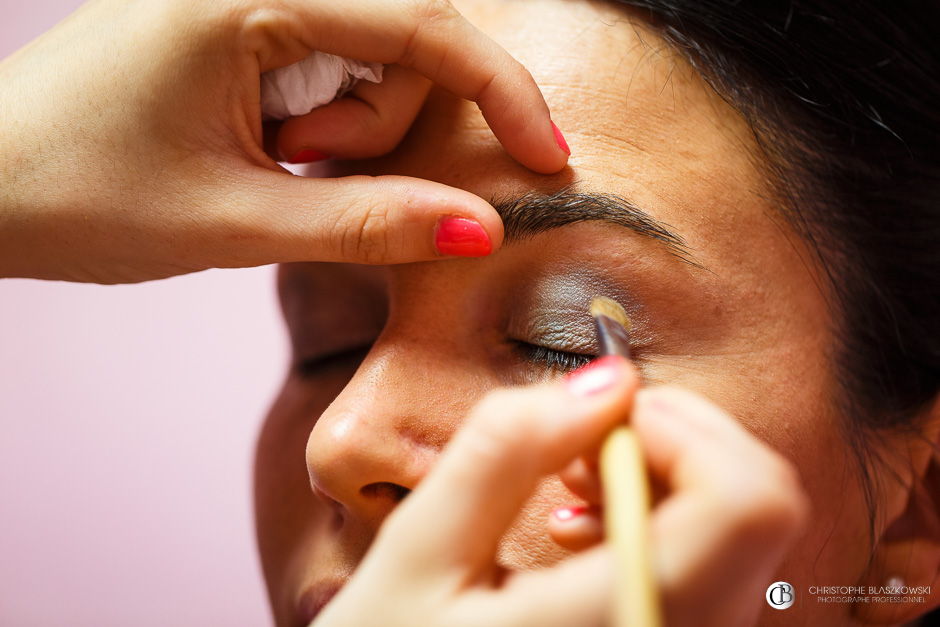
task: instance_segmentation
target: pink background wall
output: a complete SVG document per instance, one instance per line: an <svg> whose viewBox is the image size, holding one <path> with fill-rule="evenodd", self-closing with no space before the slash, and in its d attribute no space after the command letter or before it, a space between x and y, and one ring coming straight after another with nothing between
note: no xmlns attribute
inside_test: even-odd
<svg viewBox="0 0 940 627"><path fill-rule="evenodd" d="M232 271L214 271L142 285L109 287L23 280L0 280L0 626L113 626L270 625L254 543L251 504L251 462L254 437L286 363L286 345L277 316L272 268ZM77 0L1 0L0 57L4 57L52 25L80 4Z"/></svg>

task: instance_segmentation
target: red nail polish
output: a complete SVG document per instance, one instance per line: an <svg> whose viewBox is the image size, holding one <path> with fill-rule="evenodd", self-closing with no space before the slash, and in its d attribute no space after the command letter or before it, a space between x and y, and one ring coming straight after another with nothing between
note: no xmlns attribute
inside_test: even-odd
<svg viewBox="0 0 940 627"><path fill-rule="evenodd" d="M319 151L307 148L297 151L288 161L288 163L293 164L309 163L312 162L327 159L329 156Z"/></svg>
<svg viewBox="0 0 940 627"><path fill-rule="evenodd" d="M567 522L585 513L588 509L584 506L568 506L570 507L565 507L554 510L553 515L560 521Z"/></svg>
<svg viewBox="0 0 940 627"><path fill-rule="evenodd" d="M558 145L566 154L570 156L571 152L570 148L563 135L561 131L556 124L552 121L552 126L555 138Z"/></svg>
<svg viewBox="0 0 940 627"><path fill-rule="evenodd" d="M603 392L614 386L621 378L623 374L623 359L617 356L609 355L600 358L569 374L565 378L568 389L571 393L577 396L589 396Z"/></svg>
<svg viewBox="0 0 940 627"><path fill-rule="evenodd" d="M488 255L492 252L492 244L486 232L478 222L466 218L446 217L439 221L435 235L435 245L439 254L447 256L474 257L480 257Z"/></svg>

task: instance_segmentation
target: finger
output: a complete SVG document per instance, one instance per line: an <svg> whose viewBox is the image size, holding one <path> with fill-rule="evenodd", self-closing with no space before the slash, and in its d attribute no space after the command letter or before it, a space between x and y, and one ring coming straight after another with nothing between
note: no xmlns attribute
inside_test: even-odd
<svg viewBox="0 0 940 627"><path fill-rule="evenodd" d="M441 571L478 572L491 564L500 539L541 477L564 466L585 449L595 444L617 423L622 420L636 382L635 372L631 364L621 358L611 357L593 362L562 383L492 393L474 408L466 424L445 451L434 470L389 519L383 529L397 540L398 562L420 564L423 571L435 575ZM418 538L408 532L420 523L427 531ZM436 522L429 530L425 522L432 519Z"/></svg>
<svg viewBox="0 0 940 627"><path fill-rule="evenodd" d="M575 495L591 504L603 504L603 491L599 471L598 453L594 452L577 458L559 473L559 477L563 484Z"/></svg>
<svg viewBox="0 0 940 627"><path fill-rule="evenodd" d="M601 507L595 506L573 505L555 510L550 516L546 529L552 540L562 548L572 551L581 551L597 544L603 540L604 532Z"/></svg>
<svg viewBox="0 0 940 627"><path fill-rule="evenodd" d="M364 0L354 3L344 3L342 11L314 11L306 1L294 0L293 11L271 13L252 23L263 41L275 36L281 37L270 48L285 50L288 57L265 50L258 52L262 72L295 61L296 49L283 41L283 32L295 34L306 48L367 61L401 65L411 68L460 97L475 101L496 136L513 158L538 173L555 173L567 164L568 153L556 136L547 105L531 74L505 50L473 26L447 0L410 0L406 2L388 2L384 0Z"/></svg>
<svg viewBox="0 0 940 627"><path fill-rule="evenodd" d="M392 176L372 177L358 176L335 179L316 179L291 176L261 168L253 168L239 176L239 186L223 183L212 188L210 198L201 198L192 205L219 208L207 217L205 233L207 264L212 267L241 267L293 261L322 261L370 264L392 264L438 259L448 256L484 256L500 246L503 234L501 219L490 204L472 193L425 180Z"/></svg>
<svg viewBox="0 0 940 627"><path fill-rule="evenodd" d="M609 609L614 579L612 557L607 547L599 547L573 557L551 568L530 571L513 575L502 587L494 591L481 591L463 595L453 607L454 619L444 624L479 625L498 625L508 627L569 627L573 625L580 627L596 627L609 624Z"/></svg>
<svg viewBox="0 0 940 627"><path fill-rule="evenodd" d="M686 625L730 624L759 609L762 590L802 526L808 503L791 466L778 454L744 430L734 419L701 397L682 390L661 388L639 392L631 421L643 445L651 471L668 484L672 493L655 509L651 523L655 553L655 567L662 586L663 598L669 624ZM713 613L707 616L692 608L710 608ZM721 604L707 602L717 594L722 600Z"/></svg>
<svg viewBox="0 0 940 627"><path fill-rule="evenodd" d="M431 85L429 80L412 70L397 65L385 68L383 83L361 82L346 96L305 115L288 119L282 125L277 139L279 154L292 163L310 161L296 156L316 154L344 158L365 158L379 156L392 151L405 135L423 105Z"/></svg>

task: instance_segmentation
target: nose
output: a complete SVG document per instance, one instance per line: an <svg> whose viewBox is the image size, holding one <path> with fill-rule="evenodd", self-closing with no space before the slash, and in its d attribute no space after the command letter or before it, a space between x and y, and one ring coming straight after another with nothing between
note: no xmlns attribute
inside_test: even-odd
<svg viewBox="0 0 940 627"><path fill-rule="evenodd" d="M334 507L342 521L354 520L375 529L403 498L418 485L453 432L471 400L453 390L453 382L460 379L454 365L439 356L420 352L419 343L380 338L347 385L320 417L309 435L306 451L306 461L312 489L317 496Z"/></svg>

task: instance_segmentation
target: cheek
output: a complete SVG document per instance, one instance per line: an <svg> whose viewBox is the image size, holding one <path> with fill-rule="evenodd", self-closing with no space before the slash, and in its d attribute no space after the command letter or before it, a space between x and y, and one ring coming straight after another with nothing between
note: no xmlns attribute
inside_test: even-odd
<svg viewBox="0 0 940 627"><path fill-rule="evenodd" d="M294 381L288 380L269 411L258 437L255 454L254 475L255 522L260 555L265 576L269 586L276 586L310 526L316 514L315 501L312 497L305 461L305 447L310 432L316 420L343 385L343 380L326 381L321 393L313 395Z"/></svg>
<svg viewBox="0 0 940 627"><path fill-rule="evenodd" d="M853 585L859 582L868 562L871 547L869 534L870 510L865 498L865 491L858 462L839 425L842 417L821 413L806 417L807 427L802 437L770 442L796 465L812 504L811 522L789 556L786 566L810 583L826 580L844 582L839 585Z"/></svg>
<svg viewBox="0 0 940 627"><path fill-rule="evenodd" d="M826 336L820 331L804 330L798 334L773 332L776 327L765 325L760 333L746 333L747 329L738 329L743 338L731 338L707 356L686 356L684 361L666 356L651 365L648 383L668 382L700 393L737 419L751 432L791 461L798 471L812 506L811 522L779 571L781 579L811 582L838 581L850 586L862 576L870 550L868 532L870 516L857 460L843 428L845 418L834 409L837 386L821 346L825 346Z"/></svg>
<svg viewBox="0 0 940 627"><path fill-rule="evenodd" d="M570 554L552 541L547 532L547 523L552 512L557 508L579 502L579 499L566 489L556 476L549 476L541 482L504 538L498 550L497 562L502 566L516 570L531 570L554 564Z"/></svg>
<svg viewBox="0 0 940 627"><path fill-rule="evenodd" d="M747 428L792 462L798 471L812 507L810 521L803 535L793 546L780 572L803 582L838 581L850 586L857 582L865 569L870 551L868 535L869 514L858 464L851 446L844 434L843 422L845 418L832 409L833 387L819 383L828 380L824 372L814 377L807 368L799 385L787 385L787 375L780 375L755 398L738 398L739 416ZM725 406L732 409L737 406L733 403Z"/></svg>
<svg viewBox="0 0 940 627"><path fill-rule="evenodd" d="M853 584L864 569L869 553L868 530L869 518L859 466L852 447L845 434L845 418L833 409L834 384L812 383L828 380L824 373L814 376L808 368L800 385L779 383L758 413L747 415L746 422L748 428L791 461L796 466L812 505L811 521L803 537L794 547L791 558L792 566L812 578L826 576Z"/></svg>

